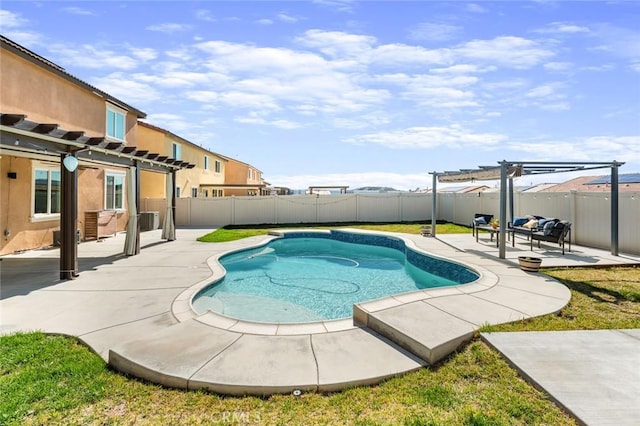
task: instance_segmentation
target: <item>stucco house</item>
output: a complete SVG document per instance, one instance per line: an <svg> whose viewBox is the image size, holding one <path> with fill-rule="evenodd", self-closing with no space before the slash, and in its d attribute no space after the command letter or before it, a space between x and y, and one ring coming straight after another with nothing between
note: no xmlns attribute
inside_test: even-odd
<svg viewBox="0 0 640 426"><path fill-rule="evenodd" d="M141 170L147 170L162 174L172 174L191 165L188 161L180 161L137 149L138 133L138 120L145 117L145 113L68 73L61 67L7 38L0 36L0 116L1 120L0 171L0 255L53 245L56 231L63 233L62 240L69 240L77 234L81 239L98 238L100 230L111 233L123 231L129 222L130 200L137 202ZM128 174L138 178L128 179Z"/></svg>

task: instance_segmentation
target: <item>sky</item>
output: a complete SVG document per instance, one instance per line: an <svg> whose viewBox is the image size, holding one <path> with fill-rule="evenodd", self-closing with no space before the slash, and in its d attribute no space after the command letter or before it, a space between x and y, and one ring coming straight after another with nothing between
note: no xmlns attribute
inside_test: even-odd
<svg viewBox="0 0 640 426"><path fill-rule="evenodd" d="M265 180L276 187L305 188L311 185L387 186L402 190L431 187L433 171L446 171L498 165L498 161L622 161L621 174L640 171L640 1L475 1L357 1L335 0L297 1L1 1L0 6L0 33L64 68L67 72L148 114L144 120L212 151L250 164L262 171ZM608 175L609 169L573 174L567 173L517 178L516 185L563 181L581 174Z"/></svg>

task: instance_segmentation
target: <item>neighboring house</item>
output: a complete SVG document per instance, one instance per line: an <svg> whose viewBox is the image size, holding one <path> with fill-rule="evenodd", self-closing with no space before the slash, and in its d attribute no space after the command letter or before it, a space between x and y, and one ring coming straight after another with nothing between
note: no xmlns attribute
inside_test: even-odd
<svg viewBox="0 0 640 426"><path fill-rule="evenodd" d="M68 241L76 226L81 238L86 239L88 230L95 233L86 222L97 220L92 216L94 212L109 211L109 232L123 231L128 221L127 193L136 189L127 187L127 171L145 169L168 173L187 166L187 163L171 164L151 159L141 164L140 160L146 157L136 150L138 119L146 117L143 112L69 74L62 67L0 35L0 113L1 119L0 174L0 254L44 247L54 244L54 232L64 228L64 240ZM67 157L76 157L64 167Z"/></svg>
<svg viewBox="0 0 640 426"><path fill-rule="evenodd" d="M398 190L391 187L375 186L367 186L358 188L348 191L351 193L394 193L407 192L405 191Z"/></svg>
<svg viewBox="0 0 640 426"><path fill-rule="evenodd" d="M473 185L471 186L453 186L438 188L436 192L443 193L465 193L482 192L489 191L492 189L486 185Z"/></svg>
<svg viewBox="0 0 640 426"><path fill-rule="evenodd" d="M181 170L176 173L176 197L202 197L207 198L224 196L221 186L224 184L227 159L220 155L212 152L159 127L140 121L139 126L138 148L161 152L177 160L187 161L195 166ZM153 172L146 172L141 180L141 198L164 198L165 188L164 176Z"/></svg>
<svg viewBox="0 0 640 426"><path fill-rule="evenodd" d="M602 175L600 176L586 176L580 177L561 183L556 184L545 189L546 192L569 192L574 190L578 192L611 192L611 175ZM640 192L640 173L629 173L627 174L619 174L618 179L618 192Z"/></svg>
<svg viewBox="0 0 640 426"><path fill-rule="evenodd" d="M225 172L225 180L223 185L218 186L218 189L222 190L224 196L241 196L270 195L270 190L267 189L267 185L262 178L262 172L251 165L228 157L224 157L227 161Z"/></svg>

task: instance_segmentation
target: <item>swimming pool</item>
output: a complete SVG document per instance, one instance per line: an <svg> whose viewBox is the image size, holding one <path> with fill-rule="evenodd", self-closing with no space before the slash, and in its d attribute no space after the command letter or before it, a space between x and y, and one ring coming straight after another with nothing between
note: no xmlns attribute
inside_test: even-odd
<svg viewBox="0 0 640 426"><path fill-rule="evenodd" d="M431 288L464 284L477 280L480 275L463 265L428 255L407 247L403 240L394 237L333 230L329 232L289 232L265 245L228 254L218 260L226 271L226 275L198 292L192 300L192 307L199 314L209 310L228 317L249 321L276 323L303 323L346 318L352 315L354 304L402 293Z"/></svg>

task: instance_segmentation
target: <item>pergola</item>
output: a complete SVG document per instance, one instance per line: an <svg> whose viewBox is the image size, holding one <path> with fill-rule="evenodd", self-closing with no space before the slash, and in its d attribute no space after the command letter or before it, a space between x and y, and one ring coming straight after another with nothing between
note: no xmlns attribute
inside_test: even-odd
<svg viewBox="0 0 640 426"><path fill-rule="evenodd" d="M175 174L178 169L193 168L194 164L147 151L102 137L86 137L83 131L61 130L57 124L39 123L28 120L24 114L0 113L1 152L23 157L59 161L61 174L60 245L60 279L73 279L78 276L77 247L76 238L78 194L78 158L84 162L99 165L127 167L127 187L132 189L127 191L129 219L124 251L125 255L134 255L140 253L140 229L137 222L137 214L140 204L140 170L147 170L167 174L167 212L163 226L162 238L175 241Z"/></svg>
<svg viewBox="0 0 640 426"><path fill-rule="evenodd" d="M514 217L513 192L513 178L522 176L591 170L592 169L611 168L611 255L619 256L618 224L619 202L618 169L625 162L554 162L532 161L503 161L498 162L499 166L481 166L477 169L462 169L458 171L433 172L432 227L432 236L436 235L437 190L436 192L437 181L446 183L475 181L480 180L500 180L499 247L499 255L500 259L505 259L507 211L507 197L509 201L509 216L512 221Z"/></svg>

